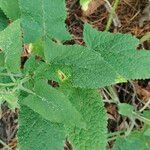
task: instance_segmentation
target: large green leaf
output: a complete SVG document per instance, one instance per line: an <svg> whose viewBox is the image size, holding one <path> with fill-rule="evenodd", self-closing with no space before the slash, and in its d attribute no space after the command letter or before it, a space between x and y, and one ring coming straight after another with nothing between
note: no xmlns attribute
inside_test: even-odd
<svg viewBox="0 0 150 150"><path fill-rule="evenodd" d="M103 103L101 98L97 91L89 90L76 89L72 89L72 91L70 95L69 96L72 103L76 108L82 115L87 125L87 128L85 129L81 129L77 127L73 126L66 126L68 133L68 139L71 143L73 145L73 149L78 150L104 150L106 149L107 139L107 117ZM66 88L64 91L68 92L69 89Z"/></svg>
<svg viewBox="0 0 150 150"><path fill-rule="evenodd" d="M20 22L19 20L18 20L14 22L7 27L4 31L0 32L0 49L4 52L5 58L5 65L7 68L9 70L13 72L19 72L20 70L21 59L22 45L21 35Z"/></svg>
<svg viewBox="0 0 150 150"><path fill-rule="evenodd" d="M134 37L130 35L117 34L113 34L108 32L99 32L88 25L85 25L84 38L86 43L86 47L73 45L74 46L66 46L55 43L53 43L48 39L46 40L44 45L45 47L44 51L46 60L47 61L54 64L65 66L72 68L71 77L70 77L75 87L94 88L102 87L117 83L124 82L128 80L135 79L144 79L150 77L149 71L150 73L150 52L145 50L139 50L141 51L135 50L139 43L139 40Z"/></svg>
<svg viewBox="0 0 150 150"><path fill-rule="evenodd" d="M104 60L114 68L119 75L120 73L120 78L125 78L126 80L137 79L142 79L149 78L150 76L150 52L145 50L136 50L137 47L139 43L139 40L132 36L127 34L119 34L121 33L116 34L107 32L99 32L88 25L86 25L85 28L84 35L84 39L86 43L87 47L100 53ZM104 72L107 74L110 72Z"/></svg>
<svg viewBox="0 0 150 150"><path fill-rule="evenodd" d="M54 43L47 40L45 43L45 51L44 49L45 55L46 61L47 61L56 65L61 65L71 67L73 70L72 74L71 79L74 85L74 86L79 87L94 88L101 87L112 84L117 82L117 78L119 78L119 76L109 64L101 57L100 53L93 51L89 50L82 46L75 46L77 45L71 46L65 46Z"/></svg>
<svg viewBox="0 0 150 150"><path fill-rule="evenodd" d="M64 94L56 89L47 84L46 82L40 80L35 83L35 95L30 95L23 100L22 99L22 103L34 110L34 111L38 113L44 118L52 122L70 124L74 124L80 127L85 127L85 122L84 124L80 114L72 105Z"/></svg>
<svg viewBox="0 0 150 150"><path fill-rule="evenodd" d="M10 20L15 20L19 18L20 16L20 11L18 3L18 0L0 0L0 7L6 15Z"/></svg>
<svg viewBox="0 0 150 150"><path fill-rule="evenodd" d="M57 38L55 39L65 40L69 38L70 37L68 32L66 31L65 24L66 13L65 10L65 0L56 0L58 1L52 0L18 0L20 1L20 5L22 17L22 24L24 35L25 42L30 43L37 40L41 39L41 38L46 36L46 35L51 38Z"/></svg>
<svg viewBox="0 0 150 150"><path fill-rule="evenodd" d="M18 146L20 150L62 150L63 148L64 143L65 139L65 135L63 127L61 124L52 123L44 119L38 114L34 112L34 111L24 106L22 106L20 111L19 120L19 125L18 138L19 142Z"/></svg>

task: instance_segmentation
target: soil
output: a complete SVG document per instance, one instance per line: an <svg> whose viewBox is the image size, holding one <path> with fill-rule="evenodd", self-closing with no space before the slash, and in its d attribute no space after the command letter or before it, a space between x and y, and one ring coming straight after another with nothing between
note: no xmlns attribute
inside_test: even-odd
<svg viewBox="0 0 150 150"><path fill-rule="evenodd" d="M92 14L83 13L79 4L79 0L66 0L67 11L68 13L66 23L68 30L72 35L72 40L66 42L63 44L77 44L84 45L83 36L83 23L87 22L100 31L104 31L105 30L109 14L103 2L100 6L93 10ZM140 19L144 16L143 11L148 4L148 0L121 0L116 12L117 17L121 25L115 26L117 25L112 24L109 31L114 33L117 32L124 33L128 33L133 35L140 39L142 37L148 32L150 32L150 21L145 21L143 25L144 26L140 26ZM138 81L134 81L122 84L115 85L116 93L118 95L120 102L122 102L134 105L138 109L142 108L144 103L146 103L150 98L150 80L140 80ZM13 112L9 110L5 103L2 107L2 112L3 110L2 116L0 120L0 135L1 139L13 149L15 149L17 144L16 137L17 127L18 129L17 121L18 111ZM108 131L113 132L121 130L125 128L125 122L131 123L127 118L123 117L118 114L117 106L115 104L111 104L106 102L105 105L109 117L108 124ZM141 46L148 50L150 49L150 41L145 41ZM67 150L72 150L71 144L66 140L66 145L64 149ZM108 144L108 149L112 148L114 141L110 141ZM138 127L135 128L142 128L142 123L137 120ZM109 2L112 6L114 1L113 0ZM102 88L101 93L106 94L104 93ZM146 108L150 110L150 107ZM1 144L0 148L2 148Z"/></svg>

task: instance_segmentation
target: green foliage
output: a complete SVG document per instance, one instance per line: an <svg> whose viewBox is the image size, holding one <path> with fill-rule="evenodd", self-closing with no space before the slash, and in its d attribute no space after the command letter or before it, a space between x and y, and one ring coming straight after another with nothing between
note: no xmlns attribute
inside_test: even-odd
<svg viewBox="0 0 150 150"><path fill-rule="evenodd" d="M88 8L88 4L89 4L91 0L80 0L80 4L82 7L82 9L86 11Z"/></svg>
<svg viewBox="0 0 150 150"><path fill-rule="evenodd" d="M20 16L20 11L18 3L18 0L0 0L0 7L6 15L11 21L13 21L19 18Z"/></svg>
<svg viewBox="0 0 150 150"><path fill-rule="evenodd" d="M88 25L86 25L84 35L84 39L89 49L95 50L95 51L99 52L106 62L113 67L113 69L117 72L118 76L116 79L117 82L122 82L122 80L141 79L149 78L150 66L149 68L150 60L150 54L148 51L144 50L139 51L137 50L136 49L140 43L139 40L134 37L130 35L122 34L114 34L107 32L98 32L97 30L93 29Z"/></svg>
<svg viewBox="0 0 150 150"><path fill-rule="evenodd" d="M106 123L107 125L106 114L103 104L102 99L98 93L96 91L90 90L72 89L72 92L69 97L71 102L82 115L85 121L86 121L87 127L86 129L82 129L74 126L73 127L67 126L68 136L68 140L70 140L73 145L73 148L76 150L104 150L106 146L107 142L106 137L107 130ZM67 89L66 87L65 91Z"/></svg>
<svg viewBox="0 0 150 150"><path fill-rule="evenodd" d="M32 110L25 106L22 106L21 113L20 111L19 121L20 129L18 133L19 142L19 146L20 150L49 150L47 149L56 150L62 150L63 148L64 143L65 139L65 135L63 127L61 124L52 123L44 119Z"/></svg>
<svg viewBox="0 0 150 150"><path fill-rule="evenodd" d="M138 51L136 49L140 41L131 35L118 34L114 34L106 32L99 32L86 24L84 28L84 34L85 46L73 45L63 45L64 41L71 38L65 27L65 20L66 16L65 5L65 0L27 0L11 1L7 0L5 1L0 1L0 7L6 16L2 20L2 26L0 36L0 103L6 101L11 110L17 108L21 105L19 119L19 126L18 137L20 150L45 150L50 149L59 150L63 149L64 143L67 138L75 150L105 150L107 142L107 117L102 98L97 90L98 88L103 87L133 79L150 78L150 53L144 50ZM132 143L137 143L137 138L141 137L143 143L147 146L148 139L146 138L149 134L149 127L145 131L131 134L129 137L125 138L124 145L132 147ZM23 50L23 46L28 43L29 45L30 54L25 64L21 63L21 55ZM119 109L121 114L129 116L133 109L129 105L120 104ZM134 117L139 117L148 126L150 121L143 115L136 113ZM12 21L9 25L5 23L7 17ZM123 140L119 137L114 148L118 148L117 143ZM141 143L138 147L141 148Z"/></svg>
<svg viewBox="0 0 150 150"><path fill-rule="evenodd" d="M65 4L65 0L57 0L57 2L53 0L29 0L23 1L25 0L19 0L21 12L22 20L22 24L24 35L25 44L26 43L31 43L42 38L45 38L46 36L49 38L53 38L61 40L65 40L69 38L70 36L66 30L64 22L66 17Z"/></svg>
<svg viewBox="0 0 150 150"><path fill-rule="evenodd" d="M22 50L21 32L20 23L20 21L18 20L14 22L9 26L8 26L6 30L0 32L0 48L4 54L5 56L5 67L10 71L14 73L19 72L20 70L20 64L21 60L20 58Z"/></svg>
<svg viewBox="0 0 150 150"><path fill-rule="evenodd" d="M53 88L45 82L40 80L36 82L35 85L34 92L35 90L35 95L30 95L24 99L22 103L26 105L30 108L34 110L36 112L40 114L43 118L48 120L52 122L70 124L74 124L80 127L80 126L83 127L86 125L82 122L82 119L80 115L76 110L71 104L65 95L57 90ZM42 86L42 90L41 88Z"/></svg>
<svg viewBox="0 0 150 150"><path fill-rule="evenodd" d="M45 57L47 61L52 63L56 65L60 65L67 66L71 68L72 68L72 72L69 73L72 74L71 79L75 87L90 88L94 88L101 87L115 83L115 78L117 78L117 74L109 64L103 60L100 53L93 51L89 50L82 46L65 46L56 44L49 41L47 41L45 45ZM51 47L51 49L48 48ZM110 75L111 73L111 77ZM105 75L105 79L104 77Z"/></svg>
<svg viewBox="0 0 150 150"><path fill-rule="evenodd" d="M122 103L118 105L119 109L119 113L122 115L127 116L132 116L130 117L134 116L133 111L134 113L134 107L131 105L123 103Z"/></svg>
<svg viewBox="0 0 150 150"><path fill-rule="evenodd" d="M0 103L5 102L5 100L8 104L9 108L13 109L14 110L16 109L14 108L19 108L18 100L18 96L17 93L10 91L4 91L6 90L2 91L1 89L0 98Z"/></svg>
<svg viewBox="0 0 150 150"><path fill-rule="evenodd" d="M118 137L113 148L113 150L134 150L132 149L141 150L149 150L150 144L150 138L148 134L148 136L144 134L144 131L136 131L132 133L131 133L129 137L125 138Z"/></svg>
<svg viewBox="0 0 150 150"><path fill-rule="evenodd" d="M7 26L8 24L8 19L7 18L1 9L0 10L0 31L4 30Z"/></svg>

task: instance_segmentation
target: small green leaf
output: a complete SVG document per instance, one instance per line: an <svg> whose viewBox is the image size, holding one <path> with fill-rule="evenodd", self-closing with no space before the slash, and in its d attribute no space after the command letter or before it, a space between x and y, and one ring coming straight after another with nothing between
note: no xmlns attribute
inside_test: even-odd
<svg viewBox="0 0 150 150"><path fill-rule="evenodd" d="M39 65L41 63L37 60L36 60L35 56L31 56L26 62L24 66L23 72L26 74L34 74L34 72Z"/></svg>
<svg viewBox="0 0 150 150"><path fill-rule="evenodd" d="M150 144L150 138L146 136L144 136L143 132L139 131L134 131L136 132L132 132L129 137L125 138L118 137L114 145L113 150L135 150L133 149L138 150L149 150Z"/></svg>
<svg viewBox="0 0 150 150"><path fill-rule="evenodd" d="M144 136L148 136L149 139L150 137L150 127L146 129L144 133Z"/></svg>
<svg viewBox="0 0 150 150"><path fill-rule="evenodd" d="M80 5L81 5L83 10L86 11L88 8L88 6L91 1L92 0L80 0Z"/></svg>
<svg viewBox="0 0 150 150"><path fill-rule="evenodd" d="M52 122L70 124L74 124L82 128L82 127L85 128L85 122L84 124L80 114L69 101L65 95L61 92L60 93L57 89L53 88L45 82L40 80L35 83L35 95L30 95L22 101L22 105L23 104L29 107L39 114L44 118Z"/></svg>
<svg viewBox="0 0 150 150"><path fill-rule="evenodd" d="M143 110L143 115L144 117L149 119L150 121L150 110L145 110L144 112Z"/></svg>
<svg viewBox="0 0 150 150"><path fill-rule="evenodd" d="M18 20L14 22L7 27L4 31L0 32L0 48L4 54L5 56L5 67L10 71L14 73L20 72L21 60L20 56L21 58L22 46L21 35L20 20Z"/></svg>
<svg viewBox="0 0 150 150"><path fill-rule="evenodd" d="M119 104L118 105L119 109L119 113L122 115L131 117L132 116L133 116L134 107L131 105L125 103L121 103Z"/></svg>
<svg viewBox="0 0 150 150"><path fill-rule="evenodd" d="M43 41L42 40L38 40L38 41L32 44L30 44L32 54L37 55L35 56L39 56L43 58L44 58L44 52Z"/></svg>
<svg viewBox="0 0 150 150"><path fill-rule="evenodd" d="M8 105L10 109L16 110L15 109L15 108L19 108L18 99L18 97L16 93L9 91L2 91L4 92L0 94L1 99L7 102Z"/></svg>

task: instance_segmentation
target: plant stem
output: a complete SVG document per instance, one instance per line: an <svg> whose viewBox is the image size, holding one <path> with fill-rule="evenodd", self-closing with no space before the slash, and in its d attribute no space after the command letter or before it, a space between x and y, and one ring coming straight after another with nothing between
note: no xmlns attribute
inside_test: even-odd
<svg viewBox="0 0 150 150"><path fill-rule="evenodd" d="M109 92L110 92L111 99L112 99L114 103L120 103L118 96L116 93L115 88L112 86L108 86L110 87L107 87Z"/></svg>
<svg viewBox="0 0 150 150"><path fill-rule="evenodd" d="M115 140L118 136L124 137L122 136L125 136L120 134L125 134L125 131L119 131L117 132L111 133L109 138L107 140L108 142L111 141Z"/></svg>
<svg viewBox="0 0 150 150"><path fill-rule="evenodd" d="M113 20L113 17L117 8L119 4L120 0L115 0L115 2L110 14L109 17L106 27L105 31L108 31L109 30Z"/></svg>
<svg viewBox="0 0 150 150"><path fill-rule="evenodd" d="M7 148L8 150L12 150L12 148L11 148L5 143L1 140L0 139L0 143L5 147L3 148Z"/></svg>
<svg viewBox="0 0 150 150"><path fill-rule="evenodd" d="M16 83L5 83L7 84L4 83L0 83L0 88L2 86L3 87L7 87L16 86L18 84Z"/></svg>
<svg viewBox="0 0 150 150"><path fill-rule="evenodd" d="M11 74L13 77L22 77L22 75L20 74ZM7 73L0 73L0 76L9 76L11 75Z"/></svg>
<svg viewBox="0 0 150 150"><path fill-rule="evenodd" d="M149 125L150 125L150 119L144 117L136 113L134 113L136 118L140 120Z"/></svg>
<svg viewBox="0 0 150 150"><path fill-rule="evenodd" d="M119 131L111 133L108 134L108 138L110 138L114 136L118 136L118 135L126 133L125 132L125 130L121 131Z"/></svg>
<svg viewBox="0 0 150 150"><path fill-rule="evenodd" d="M125 134L125 136L129 136L129 135L134 127L135 123L134 119L130 118L131 120L132 121L130 126Z"/></svg>
<svg viewBox="0 0 150 150"><path fill-rule="evenodd" d="M150 40L150 32L149 32L145 34L140 40L141 44L142 43L145 41Z"/></svg>
<svg viewBox="0 0 150 150"><path fill-rule="evenodd" d="M148 101L139 111L140 112L144 111L146 108L150 106L150 98Z"/></svg>

